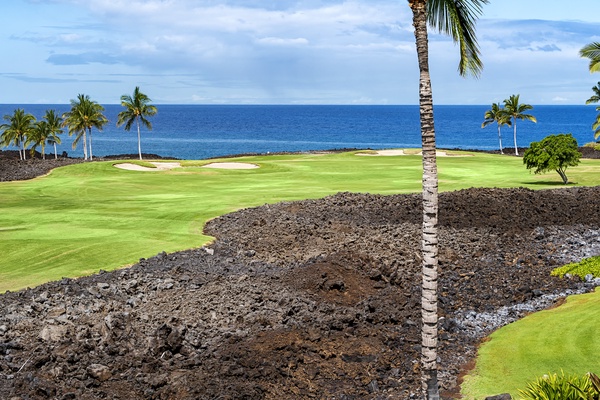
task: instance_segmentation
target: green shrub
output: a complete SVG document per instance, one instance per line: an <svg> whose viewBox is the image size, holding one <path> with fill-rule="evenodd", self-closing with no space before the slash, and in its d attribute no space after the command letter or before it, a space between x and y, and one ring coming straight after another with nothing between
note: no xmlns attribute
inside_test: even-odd
<svg viewBox="0 0 600 400"><path fill-rule="evenodd" d="M567 273L578 276L584 279L586 275L591 274L595 277L600 277L600 256L593 256L595 257L586 258L579 262L575 263L571 263L554 269L551 273L552 276L557 276L562 277Z"/></svg>
<svg viewBox="0 0 600 400"><path fill-rule="evenodd" d="M533 382L529 383L527 389L519 391L522 400L596 400L600 399L600 379L594 373L588 373L581 378L576 375L566 376L562 370L561 375L555 374L545 375Z"/></svg>

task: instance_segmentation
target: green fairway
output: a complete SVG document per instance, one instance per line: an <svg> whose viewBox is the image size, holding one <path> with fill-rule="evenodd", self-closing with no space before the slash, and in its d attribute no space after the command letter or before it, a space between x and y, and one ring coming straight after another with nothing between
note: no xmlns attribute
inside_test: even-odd
<svg viewBox="0 0 600 400"><path fill-rule="evenodd" d="M477 366L465 379L462 390L465 399L482 399L488 396L508 392L515 398L518 398L518 389L525 389L528 383L545 374L564 371L566 375L575 374L581 376L588 372L600 373L600 362L598 358L600 351L600 342L598 338L598 321L600 321L600 289L593 293L569 297L566 303L557 308L532 314L493 333L488 341L482 345L478 353Z"/></svg>
<svg viewBox="0 0 600 400"><path fill-rule="evenodd" d="M210 161L182 161L182 167L167 171L139 172L115 168L112 162L85 163L59 168L47 176L28 181L0 183L0 292L22 288L65 277L75 277L93 273L101 269L110 270L137 262L141 257L150 257L162 251L170 252L201 246L212 239L202 234L203 225L209 219L241 208L286 200L316 198L342 191L377 193L382 194L417 192L421 190L421 157L417 155L397 156L358 156L353 152L332 154L308 154L261 156L220 160L253 163L261 168L244 170L207 169L200 167ZM561 187L559 174L532 175L525 169L520 158L479 153L451 152L452 156L438 158L440 190L453 190L471 187L512 187L525 186L535 188ZM583 160L580 166L567 171L571 181L581 185L599 184L600 160Z"/></svg>

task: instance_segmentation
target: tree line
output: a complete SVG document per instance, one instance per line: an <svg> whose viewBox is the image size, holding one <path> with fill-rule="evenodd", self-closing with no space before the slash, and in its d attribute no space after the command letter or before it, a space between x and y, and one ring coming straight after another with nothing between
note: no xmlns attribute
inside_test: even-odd
<svg viewBox="0 0 600 400"><path fill-rule="evenodd" d="M92 128L102 132L103 127L109 122L104 113L104 107L84 94L79 94L76 99L70 100L71 110L60 115L53 109L47 110L41 120L37 121L36 117L20 108L15 110L12 114L2 116L6 123L0 125L0 143L2 147L14 146L18 148L20 160L27 160L27 149L33 157L37 148L41 149L42 158L45 159L46 144L54 147L54 158L58 158L56 145L61 143L60 135L64 133L63 128L67 128L69 136L75 136L72 145L74 150L81 141L84 154L84 160L93 160ZM142 160L140 125L144 125L149 131L153 128L148 118L157 113L157 108L150 104L151 99L136 87L132 95L121 95L121 104L125 109L117 115L117 127L124 125L125 131L130 131L131 127L135 124L137 128L139 160Z"/></svg>

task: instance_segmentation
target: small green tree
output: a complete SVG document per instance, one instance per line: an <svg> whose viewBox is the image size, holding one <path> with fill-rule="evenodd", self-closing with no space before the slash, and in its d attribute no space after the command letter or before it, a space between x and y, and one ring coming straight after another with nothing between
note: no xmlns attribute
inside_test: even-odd
<svg viewBox="0 0 600 400"><path fill-rule="evenodd" d="M538 174L554 170L559 174L565 184L569 183L566 174L566 169L570 166L577 166L582 155L578 150L578 145L576 139L570 134L558 134L548 136L539 142L532 142L529 149L526 150L523 157L523 162L528 169L534 169L534 173Z"/></svg>

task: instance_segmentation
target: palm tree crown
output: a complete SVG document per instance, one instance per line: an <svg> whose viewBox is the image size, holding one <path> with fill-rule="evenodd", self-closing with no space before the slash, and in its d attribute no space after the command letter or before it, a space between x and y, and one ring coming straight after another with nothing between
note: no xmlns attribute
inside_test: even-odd
<svg viewBox="0 0 600 400"><path fill-rule="evenodd" d="M69 131L69 136L76 135L72 145L74 149L81 139L83 139L84 159L88 160L88 152L87 143L89 134L89 158L93 159L92 146L92 127L101 130L108 121L103 114L104 107L94 101L92 101L88 95L79 94L76 100L71 100L71 110L63 114L63 125L68 127Z"/></svg>
<svg viewBox="0 0 600 400"><path fill-rule="evenodd" d="M589 72L600 72L600 42L593 42L583 47L580 51L580 56L590 59L589 68Z"/></svg>
<svg viewBox="0 0 600 400"><path fill-rule="evenodd" d="M135 87L133 96L125 95L121 95L121 105L126 109L118 114L117 123L117 127L125 124L124 129L129 132L134 122L136 122L138 138L138 147L139 159L142 160L140 125L140 121L148 130L152 130L152 126L147 117L154 116L157 112L157 108L150 104L150 98L139 90L139 87Z"/></svg>
<svg viewBox="0 0 600 400"><path fill-rule="evenodd" d="M518 152L517 139L517 119L523 120L527 120L535 123L537 122L536 118L532 115L523 113L534 108L528 104L523 104L519 103L519 94L516 95L511 95L509 98L504 100L504 108L507 114L512 118L512 122L514 135L514 139L515 155L519 156Z"/></svg>
<svg viewBox="0 0 600 400"><path fill-rule="evenodd" d="M459 73L464 76L468 74L478 77L483 66L478 54L480 54L475 35L475 23L482 10L482 4L488 4L488 0L407 0L413 15L413 22L419 70L419 103L423 161L423 182L422 277L422 324L421 367L424 397L428 399L439 399L439 390L437 378L438 309L437 300L438 256L438 185L433 107L433 99L429 69L428 33L427 29L428 23L436 29L451 36L459 45L460 51Z"/></svg>

